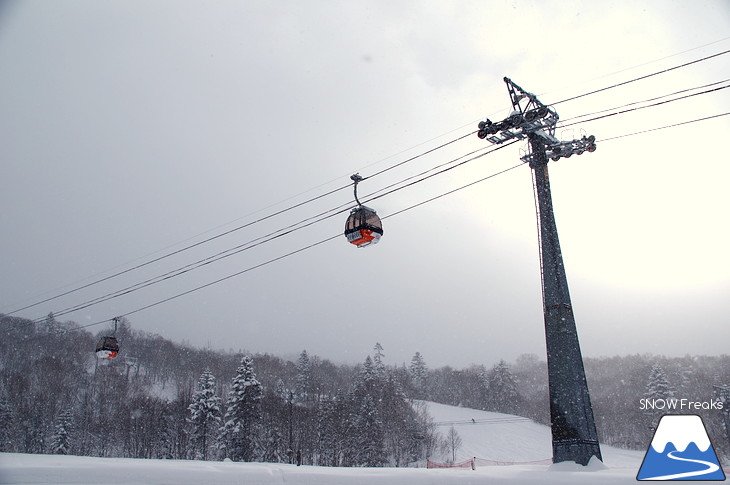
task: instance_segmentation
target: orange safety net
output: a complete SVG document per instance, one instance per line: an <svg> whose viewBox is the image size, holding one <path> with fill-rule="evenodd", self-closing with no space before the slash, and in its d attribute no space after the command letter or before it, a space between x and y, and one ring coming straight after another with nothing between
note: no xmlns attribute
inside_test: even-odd
<svg viewBox="0 0 730 485"><path fill-rule="evenodd" d="M474 458L477 465L484 466L502 466L525 465L552 464L552 458L542 459L544 460L526 461L516 462L491 460L479 458Z"/></svg>
<svg viewBox="0 0 730 485"><path fill-rule="evenodd" d="M516 462L492 460L474 457L474 458L458 463L451 464L449 463L437 463L427 459L426 468L467 468L476 469L476 465L485 466L502 466L525 465L547 465L552 464L552 458L549 458L541 460Z"/></svg>
<svg viewBox="0 0 730 485"><path fill-rule="evenodd" d="M463 462L451 464L447 463L437 463L427 459L427 468L469 468L474 469L475 467L474 459L470 459Z"/></svg>

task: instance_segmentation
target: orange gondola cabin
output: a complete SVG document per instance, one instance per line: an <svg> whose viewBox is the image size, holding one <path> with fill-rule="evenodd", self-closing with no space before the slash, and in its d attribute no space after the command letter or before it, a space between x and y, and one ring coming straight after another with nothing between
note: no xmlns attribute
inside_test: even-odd
<svg viewBox="0 0 730 485"><path fill-rule="evenodd" d="M119 349L119 345L116 337L115 336L119 322L122 317L116 317L112 319L114 326L114 330L110 335L102 336L98 342L95 351L97 357L101 359L113 359L118 355Z"/></svg>
<svg viewBox="0 0 730 485"><path fill-rule="evenodd" d="M111 359L115 358L118 354L119 350L119 346L116 337L112 336L104 336L98 341L95 352L98 358L105 359Z"/></svg>
<svg viewBox="0 0 730 485"><path fill-rule="evenodd" d="M358 247L365 247L372 244L376 244L383 234L382 223L374 210L364 206L358 206L352 210L346 222L344 234L349 242Z"/></svg>

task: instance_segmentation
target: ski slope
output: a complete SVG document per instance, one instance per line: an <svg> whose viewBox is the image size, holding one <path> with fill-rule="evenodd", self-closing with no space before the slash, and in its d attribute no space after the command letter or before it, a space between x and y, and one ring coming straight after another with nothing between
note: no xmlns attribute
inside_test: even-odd
<svg viewBox="0 0 730 485"><path fill-rule="evenodd" d="M456 463L475 457L480 459L502 462L523 463L549 460L552 456L551 435L550 428L523 417L451 406L430 402L425 403L441 434L445 436L452 424L462 441L462 445L456 450L455 459ZM638 471L645 452L630 451L602 445L604 464L622 467L633 467ZM441 459L451 458L445 456Z"/></svg>
<svg viewBox="0 0 730 485"><path fill-rule="evenodd" d="M594 462L585 467L569 463L556 464L520 464L509 466L480 466L475 469L375 468L340 468L297 466L285 464L154 460L0 453L0 484L16 485L27 484L85 485L96 484L137 485L143 484L156 485L230 485L236 484L257 485L292 484L297 485L412 485L541 484L603 484L634 483L644 453L602 446L605 464ZM446 433L452 424L461 438L462 444L456 452L457 461L475 457L487 460L521 462L543 460L551 456L550 429L519 417L431 403L426 403L441 433Z"/></svg>
<svg viewBox="0 0 730 485"><path fill-rule="evenodd" d="M481 459L505 462L529 462L550 459L552 455L550 429L544 426L522 417L451 406L429 402L425 404L437 427L438 432L445 436L453 426L463 444L456 450L454 462L459 462L476 457ZM435 456L433 461L443 461L453 457L444 456L439 459Z"/></svg>

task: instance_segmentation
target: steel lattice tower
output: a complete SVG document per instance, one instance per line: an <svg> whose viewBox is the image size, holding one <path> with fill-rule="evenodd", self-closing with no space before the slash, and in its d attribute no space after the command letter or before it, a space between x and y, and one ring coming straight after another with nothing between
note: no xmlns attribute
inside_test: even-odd
<svg viewBox="0 0 730 485"><path fill-rule="evenodd" d="M521 159L532 167L534 188L538 211L544 318L547 353L553 456L553 463L569 461L587 465L592 456L602 459L583 363L554 216L548 170L548 161L596 150L594 136L560 143L554 136L558 115L554 110L540 103L534 95L527 92L505 77L514 110L506 120L494 123L489 120L479 123L478 136L496 144L512 139L528 139L530 152Z"/></svg>

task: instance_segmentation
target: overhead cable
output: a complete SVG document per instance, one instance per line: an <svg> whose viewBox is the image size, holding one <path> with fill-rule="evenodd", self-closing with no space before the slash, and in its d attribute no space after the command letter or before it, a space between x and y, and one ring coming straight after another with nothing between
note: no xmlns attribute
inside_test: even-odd
<svg viewBox="0 0 730 485"><path fill-rule="evenodd" d="M682 122L672 124L645 130L643 130L631 133L597 140L597 142L605 142L636 135L665 129L684 125L730 115L730 112L727 112L718 114Z"/></svg>
<svg viewBox="0 0 730 485"><path fill-rule="evenodd" d="M155 302L125 313L121 315L123 318L161 304L211 286L283 259L302 252L343 236L339 232L338 234L325 238L313 243L271 259L218 279L164 299ZM442 194L410 206L398 211L383 217L384 220L412 209L454 193L458 191L476 184L490 179L524 165L522 163L485 177ZM104 320L96 324L104 323L111 320Z"/></svg>
<svg viewBox="0 0 730 485"><path fill-rule="evenodd" d="M614 116L661 105L705 94L716 92L730 87L730 85L719 87L708 90L679 97L654 103L647 105L623 110L587 119L573 122L557 126L557 128L563 128L580 123L584 123Z"/></svg>
<svg viewBox="0 0 730 485"><path fill-rule="evenodd" d="M10 315L56 299L122 275L141 268L199 246L258 223L286 212L349 187L349 184L315 197L260 218L256 220L221 233L198 242L155 258L127 269L64 292L6 313Z"/></svg>
<svg viewBox="0 0 730 485"><path fill-rule="evenodd" d="M328 219L348 210L351 204L347 203L272 232L268 234L195 262L141 282L90 300L52 313L56 316L62 316L122 296L187 273L191 271L261 245L304 228ZM400 185L418 176L409 177L365 197L365 202L367 203L424 181L508 146L516 141L500 146L429 175L424 175L434 170L433 168L421 173L423 177L404 185ZM469 153L444 164L439 165L434 168L440 168L484 149L480 149ZM39 317L34 321L39 322L46 317Z"/></svg>
<svg viewBox="0 0 730 485"><path fill-rule="evenodd" d="M343 237L339 232L338 234L328 237L273 258L207 283L163 299L154 302L124 313L117 316L123 318L203 289L257 269L323 244L337 238ZM412 205L383 217L384 220L454 193L458 191L503 174L524 165L524 163L519 164L444 193ZM112 318L103 320L77 327L70 330L76 330L98 325L112 321ZM485 156L483 154L478 157Z"/></svg>
<svg viewBox="0 0 730 485"><path fill-rule="evenodd" d="M223 258L230 256L239 252L259 245L320 221L331 217L343 211L335 212L343 207L343 205L304 220L243 244L204 259L195 262L164 274L123 289L65 309L58 313L59 316L65 314L85 308L94 304L114 298L171 278L188 272L198 267L206 265ZM478 156L471 158L460 163L407 184L386 192L380 195L372 195L367 201L378 199L399 190L423 181L445 172L497 150L508 146L517 141L515 140L507 144L501 145L495 149ZM606 117L655 106L702 94L706 94L730 87L730 85L713 89L645 106L629 109L590 119L583 121L592 121ZM717 115L673 124L662 127L637 132L606 139L599 141L605 141L623 137L662 129L714 118L727 115L727 113ZM380 190L374 193L380 192L392 187L402 184L406 181L427 173L435 169L454 162L469 155L474 154L482 149L471 152L458 158L437 166L418 175L407 178ZM349 187L349 183L348 185L321 195L272 214L258 220L259 221L272 217L286 211L330 194L336 191ZM184 250L201 244L239 229L253 224L258 221L253 222L239 227L203 241L174 252L168 255L176 254ZM12 312L14 313L68 294L76 290L72 290L67 292ZM163 256L143 264L118 273L120 275L159 260L167 256ZM423 153L422 155L429 153L446 145L443 145ZM330 212L334 213L320 219L313 220L317 218ZM116 275L113 275L97 281L98 282L105 281ZM90 286L95 283L91 283L78 288L81 289ZM577 122L560 126L563 127L570 126L577 123ZM452 143L464 138L463 136L448 143ZM376 174L370 176L370 178L384 171L381 171ZM718 84L719 83L712 83L706 86ZM405 163L401 161L398 165ZM432 200L442 197L438 196ZM698 89L699 88L693 88L689 90ZM686 90L678 92L685 92ZM406 160L409 161L414 158Z"/></svg>
<svg viewBox="0 0 730 485"><path fill-rule="evenodd" d="M293 205L243 225L234 228L201 241L163 255L105 277L93 281L11 311L5 314L11 315L70 294L133 271L170 257L258 223L289 211L349 187L348 184ZM666 69L579 95L564 99L550 104L554 105L580 98L664 73L704 61L729 53L730 49L719 53ZM473 132L462 136L386 168L367 177L371 178L445 147L473 134ZM595 118L585 121L592 121L599 118Z"/></svg>
<svg viewBox="0 0 730 485"><path fill-rule="evenodd" d="M252 248L335 216L347 210L342 208L350 204L344 204L256 239L188 265L123 289L62 310L53 314L60 316L121 296L186 273L192 270ZM428 175L424 175L437 168L453 163L467 156L476 153L479 149L421 173L386 187L366 196L366 203L386 196L410 186L414 185L446 172L487 155L517 142L517 139L488 151ZM600 140L605 141L691 123L724 116L730 113L724 113L711 116L619 136ZM383 219L426 203L467 187L484 180L480 179L470 184L427 200L408 208L385 217ZM419 176L423 176L407 184L403 183ZM521 165L517 165L505 171L511 170ZM35 321L42 321L41 317Z"/></svg>
<svg viewBox="0 0 730 485"><path fill-rule="evenodd" d="M639 101L635 101L611 108L609 108L568 118L562 119L559 121L562 123L603 113L609 112L623 108L636 105L650 102L691 91L697 90L724 83L729 82L730 78L728 78L723 80L691 88L684 89L663 95L650 98Z"/></svg>
<svg viewBox="0 0 730 485"><path fill-rule="evenodd" d="M332 190L259 218L255 220L215 235L198 242L173 251L102 278L97 279L91 282L71 289L5 313L9 316L19 312L48 302L128 273L197 247L235 232L254 225L315 201L344 189L349 188L350 184ZM397 167L405 164L450 145L475 133L471 132L414 156L379 171L366 178L372 178Z"/></svg>
<svg viewBox="0 0 730 485"><path fill-rule="evenodd" d="M374 173L371 175L363 178L363 181L369 179L405 164L414 160L420 157L433 152L437 150L445 147L458 141L473 135L478 131L473 131L441 145L415 156L398 163Z"/></svg>
<svg viewBox="0 0 730 485"><path fill-rule="evenodd" d="M666 69L642 76L633 79L595 90L579 95L571 97L552 103L547 103L553 106L562 103L570 101L601 92L638 81L669 72L678 69L721 56L730 53L730 49L721 52L679 65Z"/></svg>
<svg viewBox="0 0 730 485"><path fill-rule="evenodd" d="M161 300L152 303L125 313L119 316L125 317L181 297L259 268L293 255L323 244L331 240L341 237L341 234L337 234L300 248L229 275ZM441 198L513 170L526 164L521 163L472 182L417 203L382 217L384 220ZM730 115L730 111L719 114L705 117L655 128L603 139L597 141L603 142L644 133L688 124L720 117ZM114 319L110 318L70 329L75 330L87 328L109 322Z"/></svg>

